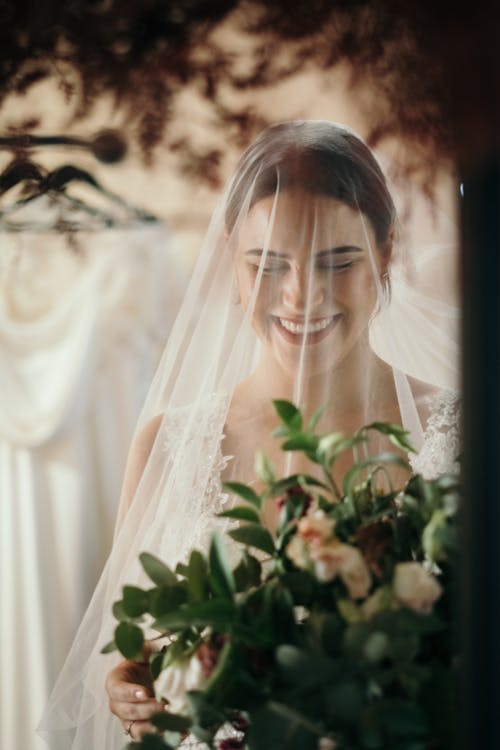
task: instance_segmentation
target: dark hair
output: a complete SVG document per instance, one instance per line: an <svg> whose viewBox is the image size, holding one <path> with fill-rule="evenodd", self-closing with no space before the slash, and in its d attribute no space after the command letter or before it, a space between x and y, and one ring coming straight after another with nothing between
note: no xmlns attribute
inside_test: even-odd
<svg viewBox="0 0 500 750"><path fill-rule="evenodd" d="M387 187L385 177L369 148L351 132L328 121L292 121L274 125L264 130L243 155L236 169L229 195L225 214L226 228L232 230L250 190L252 191L248 208L267 196L291 187L299 187L311 193L329 196L361 211L371 222L379 251L388 260L391 253L391 232L396 216L395 206Z"/></svg>

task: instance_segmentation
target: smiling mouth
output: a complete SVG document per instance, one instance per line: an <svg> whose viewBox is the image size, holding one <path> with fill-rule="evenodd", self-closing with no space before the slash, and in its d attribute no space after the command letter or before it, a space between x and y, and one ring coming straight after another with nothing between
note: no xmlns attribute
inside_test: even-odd
<svg viewBox="0 0 500 750"><path fill-rule="evenodd" d="M290 343L299 345L304 342L308 345L317 343L327 336L333 329L342 317L341 313L330 316L319 318L311 319L306 322L297 320L275 316L272 319L276 328L283 337Z"/></svg>

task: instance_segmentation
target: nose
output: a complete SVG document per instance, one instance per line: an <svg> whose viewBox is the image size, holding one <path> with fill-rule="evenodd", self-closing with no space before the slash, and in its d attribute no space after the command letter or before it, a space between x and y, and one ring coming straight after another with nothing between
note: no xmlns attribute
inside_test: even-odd
<svg viewBox="0 0 500 750"><path fill-rule="evenodd" d="M314 309L324 301L325 293L324 287L320 279L310 267L302 267L293 265L290 269L283 282L282 291L282 301L289 309L302 313L308 310Z"/></svg>

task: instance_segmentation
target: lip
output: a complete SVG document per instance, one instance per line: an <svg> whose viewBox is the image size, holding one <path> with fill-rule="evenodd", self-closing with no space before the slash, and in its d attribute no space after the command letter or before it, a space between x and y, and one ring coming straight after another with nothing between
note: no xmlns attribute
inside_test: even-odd
<svg viewBox="0 0 500 750"><path fill-rule="evenodd" d="M304 325L304 318L291 318L287 316L272 316L272 322L279 335L285 339L288 343L299 346L304 344L312 345L320 342L329 335L339 322L342 317L341 312L333 315L311 318L308 321L308 325L320 323L331 318L331 322L323 328L317 331L311 332L306 334L293 332L284 327L281 322L282 319L297 325Z"/></svg>

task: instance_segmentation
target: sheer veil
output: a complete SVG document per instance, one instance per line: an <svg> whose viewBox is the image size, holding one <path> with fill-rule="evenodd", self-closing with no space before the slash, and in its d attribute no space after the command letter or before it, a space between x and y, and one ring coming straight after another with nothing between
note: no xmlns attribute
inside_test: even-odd
<svg viewBox="0 0 500 750"><path fill-rule="evenodd" d="M275 425L271 398L293 399L308 414L325 405L318 429L349 431L374 420L404 423L417 448L425 444L427 421L439 399L457 388L457 306L455 296L455 229L451 220L420 193L393 188L370 150L351 130L326 121L294 121L270 126L243 154L213 216L192 279L140 418L129 462L141 465L125 483L113 549L40 726L52 749L115 750L125 745L122 726L109 712L104 687L105 677L118 658L99 651L112 637L115 623L110 609L125 584L144 584L137 555L147 549L174 567L194 546L203 547L218 523L214 515L234 501L220 489L220 478L253 481L254 450L261 448L282 472L301 468L291 453L287 464L270 434Z"/></svg>

